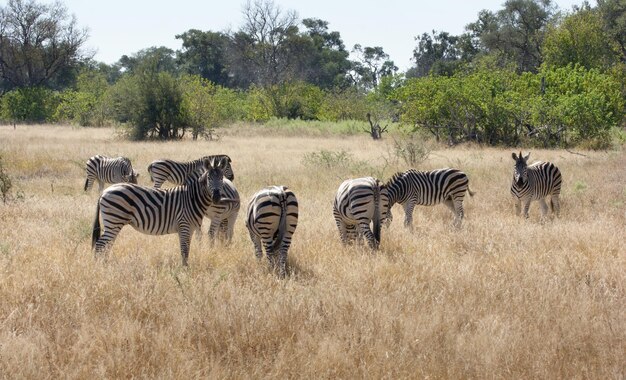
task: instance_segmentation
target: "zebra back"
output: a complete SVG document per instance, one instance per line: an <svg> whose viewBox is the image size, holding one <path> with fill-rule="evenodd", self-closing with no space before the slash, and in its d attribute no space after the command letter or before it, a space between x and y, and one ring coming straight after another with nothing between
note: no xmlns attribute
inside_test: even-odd
<svg viewBox="0 0 626 380"><path fill-rule="evenodd" d="M112 158L99 155L97 155L90 158L86 161L86 169L87 177L85 182L84 189L86 191L90 188L94 181L97 180L103 184L106 183L111 183L111 184L127 182L136 184L139 174L133 170L130 159L123 157Z"/></svg>
<svg viewBox="0 0 626 380"><path fill-rule="evenodd" d="M208 169L208 164L213 163L222 162L222 168L224 177L232 181L234 178L231 165L231 159L226 155L215 155L211 156L205 156L195 160L183 162L167 159L154 160L148 167L148 171L155 187L159 188L164 182L168 181L176 185L183 185L189 180L195 180Z"/></svg>
<svg viewBox="0 0 626 380"><path fill-rule="evenodd" d="M437 204L449 198L454 199L463 198L465 191L467 191L472 195L474 194L469 189L469 181L467 175L458 169L450 168L444 168L431 171L418 171L414 169L410 169L404 172L399 172L394 174L385 185L388 191L390 208L396 203L404 203L410 200L415 200L418 205L432 205Z"/></svg>

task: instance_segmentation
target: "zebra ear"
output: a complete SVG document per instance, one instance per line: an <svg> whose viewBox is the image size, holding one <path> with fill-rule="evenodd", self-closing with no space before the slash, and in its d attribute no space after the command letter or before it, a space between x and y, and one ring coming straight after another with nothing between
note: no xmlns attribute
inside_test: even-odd
<svg viewBox="0 0 626 380"><path fill-rule="evenodd" d="M513 152L512 155L513 160L517 161L517 157L518 158L515 152Z"/></svg>
<svg viewBox="0 0 626 380"><path fill-rule="evenodd" d="M204 158L202 162L204 170L207 171L211 169L212 167L212 163L210 159L208 158Z"/></svg>
<svg viewBox="0 0 626 380"><path fill-rule="evenodd" d="M530 154L530 152L525 156L524 157L524 161L527 162L529 158ZM520 155L521 157L521 154Z"/></svg>

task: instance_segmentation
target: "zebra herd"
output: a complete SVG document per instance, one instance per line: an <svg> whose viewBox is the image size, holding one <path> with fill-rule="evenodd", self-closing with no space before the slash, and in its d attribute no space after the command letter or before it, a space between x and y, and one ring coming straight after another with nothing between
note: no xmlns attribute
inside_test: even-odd
<svg viewBox="0 0 626 380"><path fill-rule="evenodd" d="M85 191L91 188L94 181L98 181L101 195L98 201L92 236L92 247L98 257L111 246L122 227L129 224L142 233L156 235L178 233L183 266L187 266L190 241L194 232L200 233L203 217L211 219L209 238L230 242L240 207L240 196L233 183L234 177L230 157L226 155L211 155L187 162L179 162L165 159L153 161L147 168L154 187L137 186L138 173L133 170L130 160L124 157L113 158L94 156L87 161ZM454 214L453 225L459 229L464 216L463 201L466 192L473 197L467 175L458 169L447 168L430 171L419 171L412 169L394 174L385 184L376 178L370 177L345 180L338 188L333 205L333 214L343 245L349 244L358 238L365 237L371 249L377 249L381 240L381 226L392 222L391 208L396 202L403 206L405 213L404 227L412 228L412 216L415 205L433 205L444 203ZM280 278L286 275L287 253L298 222L298 201L293 191L284 186L271 186L257 191L249 201L245 223L253 243L256 257L261 260L264 248L272 270L277 270ZM529 154L525 156L512 154L515 162L511 192L515 200L516 215L520 214L523 201L525 219L532 201L539 201L543 218L547 213L548 207L545 198L550 195L550 207L558 217L560 212L561 173L551 162L539 162L528 165ZM165 180L179 186L166 189L160 189ZM105 183L114 184L102 192Z"/></svg>

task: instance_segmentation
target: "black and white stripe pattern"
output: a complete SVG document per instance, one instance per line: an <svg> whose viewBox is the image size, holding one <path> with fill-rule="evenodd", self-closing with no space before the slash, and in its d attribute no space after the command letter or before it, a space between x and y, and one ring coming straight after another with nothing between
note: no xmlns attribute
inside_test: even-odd
<svg viewBox="0 0 626 380"><path fill-rule="evenodd" d="M365 236L371 249L378 249L381 239L381 223L386 219L389 206L389 202L386 188L382 186L378 179L369 177L354 179L350 179L343 182L338 189L333 206L333 213L340 235L341 240L344 245L348 244L358 236Z"/></svg>
<svg viewBox="0 0 626 380"><path fill-rule="evenodd" d="M524 204L523 214L527 219L531 201L539 201L542 212L542 217L546 216L548 207L545 198L550 195L550 207L557 217L560 215L560 208L559 197L561 189L562 178L559 169L553 164L549 162L536 162L529 166L527 163L530 153L524 157L520 151L519 156L512 152L512 157L515 161L514 173L511 188L511 192L515 199L515 203L516 215L520 215L522 201Z"/></svg>
<svg viewBox="0 0 626 380"><path fill-rule="evenodd" d="M190 177L194 173L199 174L203 172L203 162L207 160L225 160L227 163L224 169L224 177L230 180L234 180L234 174L232 170L230 157L226 155L213 155L200 158L196 160L186 162L182 162L166 159L154 160L148 167L148 171L155 188L160 188L166 180L176 185L183 185Z"/></svg>
<svg viewBox="0 0 626 380"><path fill-rule="evenodd" d="M415 205L429 206L438 204L443 202L455 214L454 225L460 227L464 215L463 202L466 190L471 196L475 194L469 188L467 175L459 170L450 168L446 168L430 171L419 171L412 169L394 174L385 185L388 192L390 209L395 203L399 203L404 207L405 213L404 225L412 229L412 219ZM389 219L391 219L391 211L389 211Z"/></svg>
<svg viewBox="0 0 626 380"><path fill-rule="evenodd" d="M129 224L142 233L153 235L160 235L178 233L183 265L187 265L190 241L192 234L200 231L203 216L212 217L212 225L222 226L227 218L226 226L232 228L236 214L232 215L232 208L224 207L228 212L224 212L221 203L231 201L222 196L229 193L225 188L222 169L219 163L211 163L207 171L197 179L189 181L186 185L164 190L129 184L118 184L110 187L103 193L98 202L92 237L92 245L97 256L111 246L123 226ZM101 235L100 216L102 220L103 230ZM236 209L240 208L236 200Z"/></svg>
<svg viewBox="0 0 626 380"><path fill-rule="evenodd" d="M97 155L90 158L86 163L86 170L87 176L84 187L85 192L92 188L94 181L98 180L99 188L99 192L102 193L105 183L113 184L126 182L136 184L139 174L133 170L131 162L128 158L124 157L111 158L99 155Z"/></svg>
<svg viewBox="0 0 626 380"><path fill-rule="evenodd" d="M250 200L248 206L246 225L255 248L256 257L261 260L264 246L272 270L276 269L278 258L278 268L280 277L284 277L286 273L287 254L293 234L296 230L298 218L298 202L293 191L284 186L271 186L258 191Z"/></svg>

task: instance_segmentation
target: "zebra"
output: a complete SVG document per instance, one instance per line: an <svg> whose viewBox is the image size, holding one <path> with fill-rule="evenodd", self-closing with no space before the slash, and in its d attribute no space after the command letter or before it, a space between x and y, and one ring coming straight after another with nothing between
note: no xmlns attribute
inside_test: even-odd
<svg viewBox="0 0 626 380"><path fill-rule="evenodd" d="M297 227L298 215L298 201L293 191L284 186L272 186L260 190L252 196L248 204L246 225L255 249L255 256L260 260L263 254L262 245L264 246L271 269L275 270L277 266L276 260L278 259L279 277L284 278L286 271L287 254L290 246L292 237Z"/></svg>
<svg viewBox="0 0 626 380"><path fill-rule="evenodd" d="M86 170L87 176L84 187L84 191L88 191L92 188L94 181L98 180L99 188L99 193L102 193L105 183L109 183L113 184L126 182L136 184L139 173L133 170L131 162L128 158L124 157L111 158L99 155L95 155L86 161Z"/></svg>
<svg viewBox="0 0 626 380"><path fill-rule="evenodd" d="M416 205L434 205L443 202L455 214L454 227L460 227L464 215L463 202L466 190L472 197L475 193L470 190L467 175L458 169L446 168L429 171L419 171L412 169L394 174L385 185L389 199L388 221L392 221L391 207L396 203L402 204L405 212L404 226L412 230L413 211Z"/></svg>
<svg viewBox="0 0 626 380"><path fill-rule="evenodd" d="M234 174L232 170L230 157L226 155L213 155L203 157L192 161L182 162L166 159L156 160L149 164L148 170L151 180L154 184L154 188L160 188L165 181L169 181L177 185L183 185L192 173L203 173L203 161L215 159L222 160L226 160L227 163L224 169L224 177L232 181L234 180Z"/></svg>
<svg viewBox="0 0 626 380"><path fill-rule="evenodd" d="M224 227L232 231L239 207L239 200L222 197L231 194L225 185L223 177L223 168L226 162L215 160L205 162L207 171L197 178L188 181L186 185L163 190L131 184L118 184L107 188L98 200L92 235L92 246L97 257L112 245L119 232L128 223L140 232L151 235L162 235L178 232L183 266L187 267L190 241L192 234L200 231L203 216L212 217L212 229L216 230L217 226ZM224 207L222 203L233 203L234 207ZM102 220L103 230L101 235L100 217Z"/></svg>
<svg viewBox="0 0 626 380"><path fill-rule="evenodd" d="M389 200L386 188L382 186L380 180L372 177L345 180L338 188L333 205L333 215L340 234L341 241L345 245L349 244L358 236L365 236L371 249L378 249L381 239L381 223L385 221L389 207ZM373 229L369 229L371 221Z"/></svg>
<svg viewBox="0 0 626 380"><path fill-rule="evenodd" d="M530 153L523 157L521 150L519 156L513 152L512 157L515 162L513 178L511 188L511 193L515 200L515 205L516 215L519 216L521 211L521 203L524 202L523 214L527 219L531 201L537 200L541 204L542 218L546 216L548 207L545 200L548 195L550 196L550 207L552 211L558 218L560 215L560 207L559 198L562 180L560 171L553 163L547 162L536 162L530 165L527 164Z"/></svg>

